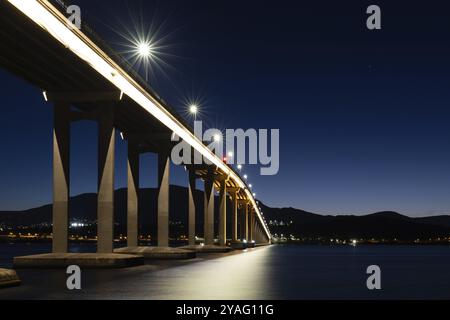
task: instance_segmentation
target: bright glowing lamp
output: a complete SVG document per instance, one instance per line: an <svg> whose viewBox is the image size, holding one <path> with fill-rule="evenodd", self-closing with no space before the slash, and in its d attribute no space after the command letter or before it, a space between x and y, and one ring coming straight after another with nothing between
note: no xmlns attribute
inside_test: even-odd
<svg viewBox="0 0 450 320"><path fill-rule="evenodd" d="M146 58L150 58L152 55L152 45L146 42L140 42L137 47L137 51L140 57Z"/></svg>
<svg viewBox="0 0 450 320"><path fill-rule="evenodd" d="M194 104L189 107L189 112L192 114L197 114L198 112L198 106Z"/></svg>

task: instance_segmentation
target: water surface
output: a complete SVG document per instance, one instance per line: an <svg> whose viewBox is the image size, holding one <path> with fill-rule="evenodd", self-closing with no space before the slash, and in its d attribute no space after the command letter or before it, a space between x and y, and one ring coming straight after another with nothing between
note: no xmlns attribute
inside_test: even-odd
<svg viewBox="0 0 450 320"><path fill-rule="evenodd" d="M274 246L226 254L199 255L197 259L186 261L151 261L142 266L118 270L82 270L82 291L73 292L66 290L66 270L18 270L24 284L19 287L0 290L0 299L20 298L33 299L231 299L450 299L450 247L444 246ZM12 256L50 251L50 245L34 244L0 244L0 266L11 267ZM380 266L382 271L382 291L369 291L366 286L366 267L374 264ZM91 245L73 245L71 251L90 252L95 248Z"/></svg>

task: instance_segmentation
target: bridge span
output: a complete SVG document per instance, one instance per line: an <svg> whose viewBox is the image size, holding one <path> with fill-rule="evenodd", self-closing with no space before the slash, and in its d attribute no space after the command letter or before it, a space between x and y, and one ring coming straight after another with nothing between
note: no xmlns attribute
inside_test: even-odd
<svg viewBox="0 0 450 320"><path fill-rule="evenodd" d="M70 258L68 246L70 177L70 126L74 121L89 120L98 122L98 151L97 255L114 256L114 171L116 130L120 132L128 143L128 166L127 247L120 249L121 253L137 253L148 252L149 256L179 253L179 249L169 248L169 196L170 152L173 145L171 137L174 133L186 142L209 163L185 165L189 175L189 197L179 201L189 201L188 232L189 245L183 250L219 250L230 247L270 244L271 234L256 200L239 173L208 149L206 145L195 136L192 129L132 68L123 58L111 49L85 24L79 29L70 27L62 9L54 1L42 0L9 0L0 2L0 38L1 44L0 67L23 79L42 90L44 98L54 106L53 150L53 254L46 256L46 263L57 257ZM138 220L139 156L146 152L156 153L158 157L157 247L147 248L138 247ZM204 181L204 209L203 246L196 246L196 211L202 204L195 201L194 193L197 179ZM214 201L215 189L219 192L220 209L218 235L214 231ZM231 240L227 238L227 197L232 199L232 221ZM243 216L245 220L243 237L238 234L238 221ZM19 268L22 262L26 265L32 260L19 258L15 262Z"/></svg>

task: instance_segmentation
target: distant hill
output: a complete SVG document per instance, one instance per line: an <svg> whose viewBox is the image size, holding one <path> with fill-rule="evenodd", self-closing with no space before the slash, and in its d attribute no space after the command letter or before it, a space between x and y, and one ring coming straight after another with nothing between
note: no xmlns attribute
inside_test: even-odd
<svg viewBox="0 0 450 320"><path fill-rule="evenodd" d="M34 225L44 223L48 223L52 221L52 204L23 211L0 211L0 223L4 223L11 226ZM139 198L139 223L145 232L155 232L157 221L156 222L157 196L156 189L152 188L140 189ZM93 193L87 193L71 197L70 204L70 220L79 220L96 221L97 201L97 194ZM170 186L170 220L180 222L183 224L187 224L187 210L188 192L187 188L176 186ZM127 197L127 189L120 189L115 191L115 222L126 227ZM203 192L197 191L195 196L200 205L198 209L196 220L199 228L203 221Z"/></svg>
<svg viewBox="0 0 450 320"><path fill-rule="evenodd" d="M262 209L267 220L277 220L278 224L283 221L284 226L271 226L271 232L276 233L292 234L302 237L318 237L347 239L352 238L361 238L368 239L372 238L381 239L392 239L407 240L424 239L450 236L450 216L442 216L418 218L413 218L405 216L395 212L382 212L361 216L348 215L330 216L325 216L316 214L293 208L272 208L262 205Z"/></svg>
<svg viewBox="0 0 450 320"><path fill-rule="evenodd" d="M298 237L310 237L339 238L343 239L356 238L395 239L409 241L417 239L424 239L450 236L450 216L445 215L432 217L412 218L393 212L382 212L361 216L325 216L293 208L271 208L260 203L267 221L272 221L271 228L272 233L292 234ZM39 224L51 222L52 205L46 205L41 207L23 211L13 212L0 212L0 223L14 226ZM141 189L140 194L140 204L139 211L141 231L154 233L156 229L156 202L157 198L156 189ZM179 223L182 229L187 223L188 200L188 192L187 188L176 186L171 186L170 209L170 220ZM96 221L96 194L83 194L73 197L70 202L71 219ZM115 194L115 220L124 229L126 225L126 189L118 189ZM197 230L201 230L203 223L203 195L202 191L197 191L196 196L199 206L196 219L197 225ZM231 209L231 203L228 204L228 222L230 225ZM216 201L216 222L218 219L218 201Z"/></svg>

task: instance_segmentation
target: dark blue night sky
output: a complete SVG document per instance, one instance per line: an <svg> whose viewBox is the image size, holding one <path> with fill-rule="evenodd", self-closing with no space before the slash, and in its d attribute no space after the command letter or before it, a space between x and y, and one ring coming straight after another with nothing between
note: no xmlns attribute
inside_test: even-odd
<svg viewBox="0 0 450 320"><path fill-rule="evenodd" d="M155 1L98 1L78 0L84 18L114 47L122 40L109 28L120 29L120 24L131 25L131 17L143 18L144 23L163 24L163 34L168 34L165 60L171 65L163 67L167 77L158 71L150 79L152 84L173 107L184 113L183 99L193 93L205 99L203 119L207 125L222 128L279 128L281 135L281 162L279 174L271 177L259 176L259 167L245 167L259 198L268 206L295 207L323 214L364 214L384 210L393 210L412 216L450 214L450 30L449 7L442 2L378 1L382 11L382 31L370 31L365 27L366 9L373 2L359 1L260 1L185 0ZM51 202L52 107L44 101L40 90L0 70L2 135L0 165L0 210L24 209ZM72 174L72 195L96 191L96 124L87 122L73 125ZM141 186L154 186L156 182L154 157L146 155L142 165ZM126 187L125 143L119 139L117 151L117 187ZM187 186L184 170L176 168L171 183Z"/></svg>

